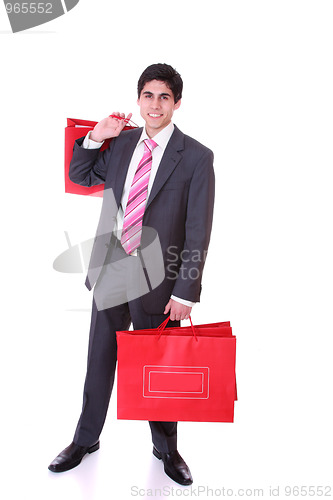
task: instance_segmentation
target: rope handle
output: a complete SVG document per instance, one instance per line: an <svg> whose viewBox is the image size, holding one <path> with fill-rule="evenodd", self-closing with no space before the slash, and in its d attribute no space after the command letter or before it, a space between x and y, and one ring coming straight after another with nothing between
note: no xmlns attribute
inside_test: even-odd
<svg viewBox="0 0 333 500"><path fill-rule="evenodd" d="M158 340L159 340L162 334L165 329L168 322L169 322L170 316L168 316L157 328L156 330L159 332L158 336ZM198 341L197 335L196 335L193 323L192 322L191 316L189 316L189 318L193 335L196 341Z"/></svg>
<svg viewBox="0 0 333 500"><path fill-rule="evenodd" d="M125 120L123 121L127 124L130 124L130 126L134 126L136 128L140 127L131 119L125 118L119 117L121 116L111 114L109 117L115 118L119 120Z"/></svg>

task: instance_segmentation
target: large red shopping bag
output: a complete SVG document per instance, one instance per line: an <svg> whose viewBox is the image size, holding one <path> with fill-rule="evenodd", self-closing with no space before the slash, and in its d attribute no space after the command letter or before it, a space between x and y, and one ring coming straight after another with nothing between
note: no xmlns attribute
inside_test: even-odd
<svg viewBox="0 0 333 500"><path fill-rule="evenodd" d="M76 140L87 135L87 133L93 129L97 123L96 121L83 120L79 119L67 118L67 126L65 129L65 192L74 194L98 196L103 196L104 184L90 187L81 186L72 182L69 177L69 168L73 153L74 144ZM102 144L101 150L107 149L110 143L110 138ZM130 129L136 127L125 125L124 130Z"/></svg>
<svg viewBox="0 0 333 500"><path fill-rule="evenodd" d="M163 328L165 322L160 329L150 330L123 331L117 332L118 355L117 388L117 415L119 419L127 419L159 421L191 421L234 422L234 402L237 398L235 370L236 339L228 322L185 327Z"/></svg>

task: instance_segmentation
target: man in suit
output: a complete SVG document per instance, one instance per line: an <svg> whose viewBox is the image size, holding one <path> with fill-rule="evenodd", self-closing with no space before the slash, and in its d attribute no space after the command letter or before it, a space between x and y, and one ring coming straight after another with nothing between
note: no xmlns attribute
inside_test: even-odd
<svg viewBox="0 0 333 500"><path fill-rule="evenodd" d="M87 370L82 411L72 443L50 464L49 469L54 472L61 472L77 466L86 454L99 449L99 436L104 425L113 384L117 358L116 330L127 330L132 322L134 329L155 328L170 314L170 325L175 326L188 317L194 304L200 300L202 274L211 232L214 198L213 152L180 131L172 122L173 113L181 104L183 82L179 74L171 66L164 64L153 64L144 71L138 82L138 104L146 127L123 131L126 121L124 114L114 113L97 124L94 130L75 144L69 175L72 181L85 186L90 186L105 183L104 189L112 192L116 213L112 213L108 197L104 197L99 225L92 253L86 284L90 290L95 284L90 332ZM189 469L177 450L177 422L149 422L152 435L154 455L163 461L165 472L179 484L188 485L192 483L192 477ZM144 250L158 241L163 270L163 277L152 287L149 282L149 270L154 268L154 255L144 254ZM128 290L132 288L124 277L124 267L129 266L132 281L144 281L147 286L132 298ZM100 145L108 138L113 138L107 150L99 152ZM136 182L143 182L143 177L147 181L135 193ZM139 200L133 210L133 200Z"/></svg>

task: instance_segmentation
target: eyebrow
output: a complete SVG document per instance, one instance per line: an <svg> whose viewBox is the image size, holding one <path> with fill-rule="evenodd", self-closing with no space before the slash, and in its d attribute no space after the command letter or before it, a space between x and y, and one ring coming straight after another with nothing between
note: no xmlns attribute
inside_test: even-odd
<svg viewBox="0 0 333 500"><path fill-rule="evenodd" d="M162 96L167 96L171 97L171 95L169 93L165 92L157 95ZM149 91L144 91L143 94L146 95L153 95L153 93Z"/></svg>

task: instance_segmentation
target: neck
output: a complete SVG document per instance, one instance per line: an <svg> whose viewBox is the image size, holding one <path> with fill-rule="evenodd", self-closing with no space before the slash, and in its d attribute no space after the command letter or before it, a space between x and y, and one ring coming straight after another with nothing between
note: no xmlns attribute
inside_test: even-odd
<svg viewBox="0 0 333 500"><path fill-rule="evenodd" d="M150 139L151 139L159 133L165 128L170 125L171 121L168 124L163 127L159 129L153 129L148 126L146 122L145 129L147 134Z"/></svg>

